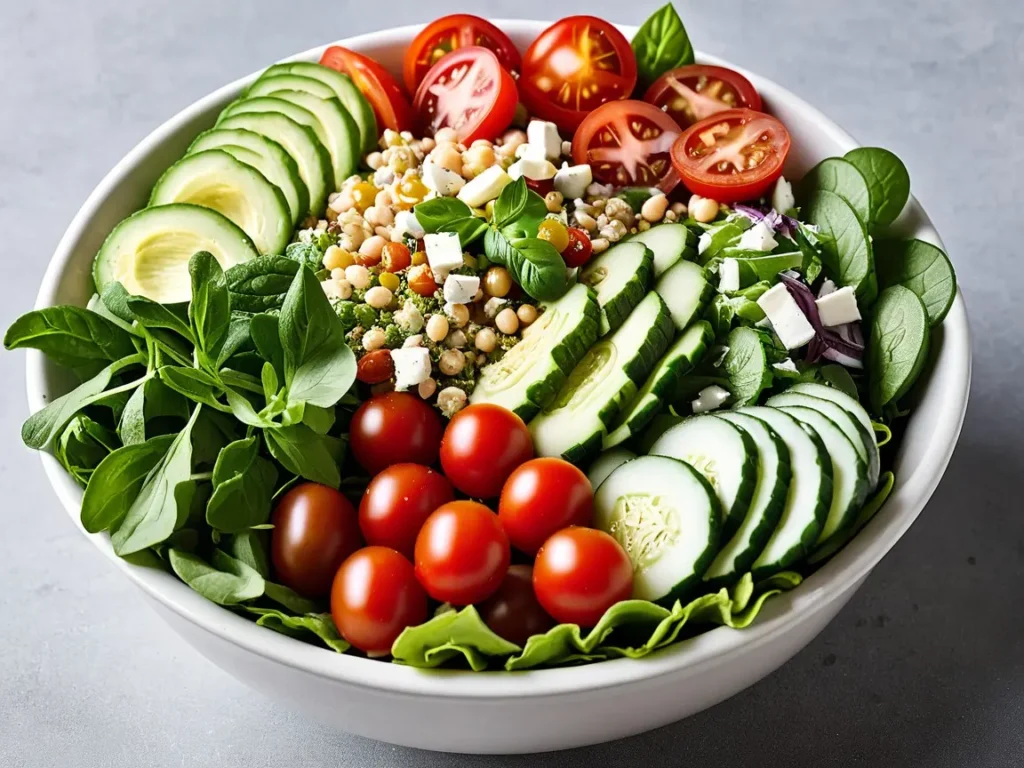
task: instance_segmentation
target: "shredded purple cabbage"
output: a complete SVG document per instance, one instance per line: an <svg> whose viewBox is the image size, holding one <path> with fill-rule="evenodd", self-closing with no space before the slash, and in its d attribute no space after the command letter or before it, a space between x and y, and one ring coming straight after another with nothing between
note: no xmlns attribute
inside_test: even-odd
<svg viewBox="0 0 1024 768"><path fill-rule="evenodd" d="M747 217L756 223L762 221L775 232L793 240L800 225L796 219L785 215L766 205L758 207L740 203L733 205L733 209L738 213Z"/></svg>
<svg viewBox="0 0 1024 768"><path fill-rule="evenodd" d="M813 291L803 282L790 274L784 272L779 274L779 278L813 327L816 335L807 346L806 361L812 363L825 359L851 368L862 368L865 348L862 330L856 322L833 328L825 327L822 323L818 312Z"/></svg>

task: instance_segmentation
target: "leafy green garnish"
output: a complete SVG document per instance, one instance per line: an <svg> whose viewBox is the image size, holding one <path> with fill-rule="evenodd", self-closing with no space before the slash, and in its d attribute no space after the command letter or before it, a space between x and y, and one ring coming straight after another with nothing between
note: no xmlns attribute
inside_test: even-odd
<svg viewBox="0 0 1024 768"><path fill-rule="evenodd" d="M820 189L831 191L843 198L857 214L861 221L867 225L871 224L871 199L868 184L864 176L856 166L847 160L839 157L831 157L822 161L808 172L798 185L798 192L804 201Z"/></svg>
<svg viewBox="0 0 1024 768"><path fill-rule="evenodd" d="M729 380L729 388L734 406L742 406L755 403L763 390L771 384L772 376L759 333L747 327L738 327L731 331L726 342L728 349L723 365Z"/></svg>
<svg viewBox="0 0 1024 768"><path fill-rule="evenodd" d="M908 201L910 192L910 180L908 171L902 161L890 151L875 147L860 147L848 152L844 159L856 166L866 180L870 193L870 201L871 211L868 223L873 230L890 224L899 216Z"/></svg>
<svg viewBox="0 0 1024 768"><path fill-rule="evenodd" d="M680 17L670 2L653 13L638 30L631 43L636 58L638 73L636 93L643 94L650 85L665 72L681 66L693 64L695 60L693 48Z"/></svg>
<svg viewBox="0 0 1024 768"><path fill-rule="evenodd" d="M883 291L876 305L872 319L866 364L871 404L877 414L882 413L883 407L896 401L907 393L917 379L926 361L930 334L928 318L924 305L914 292L900 285L893 285Z"/></svg>
<svg viewBox="0 0 1024 768"><path fill-rule="evenodd" d="M866 227L849 204L836 193L822 189L815 192L809 199L804 209L804 216L811 223L819 227L828 237L823 243L821 258L830 275L840 285L854 287L862 309L870 306L876 298L878 289L871 244Z"/></svg>
<svg viewBox="0 0 1024 768"><path fill-rule="evenodd" d="M227 270L225 277L230 296L232 310L257 313L280 308L284 301L286 293L301 265L298 261L284 256L263 256L234 266Z"/></svg>
<svg viewBox="0 0 1024 768"><path fill-rule="evenodd" d="M884 289L892 285L901 285L913 291L922 301L928 314L930 325L934 327L941 323L955 299L957 286L955 273L947 256L941 249L925 241L913 239L898 241L875 241L874 246L876 267L878 274L879 288Z"/></svg>

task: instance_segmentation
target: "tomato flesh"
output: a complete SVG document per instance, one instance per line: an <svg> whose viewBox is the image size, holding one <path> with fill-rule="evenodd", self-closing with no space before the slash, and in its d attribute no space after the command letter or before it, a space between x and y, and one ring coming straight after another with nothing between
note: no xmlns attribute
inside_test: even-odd
<svg viewBox="0 0 1024 768"><path fill-rule="evenodd" d="M459 412L452 418L443 436L440 454L443 471L457 489L470 496L484 499L498 496L507 478L520 465L534 457L532 438L523 420L513 412L494 404L480 403L470 405Z"/></svg>
<svg viewBox="0 0 1024 768"><path fill-rule="evenodd" d="M568 227L569 244L561 254L568 268L576 268L584 266L591 258L593 251L591 240L587 234L578 228Z"/></svg>
<svg viewBox="0 0 1024 768"><path fill-rule="evenodd" d="M424 522L437 508L454 499L454 492L450 482L440 473L426 466L409 463L391 465L373 478L362 497L359 508L359 525L367 544L391 547L409 558L413 557L416 538Z"/></svg>
<svg viewBox="0 0 1024 768"><path fill-rule="evenodd" d="M560 529L570 526L587 526L593 517L593 492L590 482L582 471L572 464L560 458L545 457L531 460L518 467L509 477L502 490L498 513L503 527L512 545L524 553L534 554L549 537Z"/></svg>
<svg viewBox="0 0 1024 768"><path fill-rule="evenodd" d="M470 46L484 47L494 52L503 68L512 73L518 73L521 68L521 57L515 46L505 33L487 20L468 14L452 14L438 19L425 27L417 36L406 51L403 66L403 75L406 87L413 93L431 67L446 54L459 48Z"/></svg>
<svg viewBox="0 0 1024 768"><path fill-rule="evenodd" d="M737 108L747 108L757 111L761 110L761 98L752 84L743 75L724 67L708 65L687 65L665 73L653 83L644 95L644 100L664 111L684 128L722 111Z"/></svg>
<svg viewBox="0 0 1024 768"><path fill-rule="evenodd" d="M390 465L407 462L428 465L436 464L442 432L440 417L434 408L415 395L404 392L391 392L372 397L361 405L353 416L350 427L350 444L354 457L370 474L376 474Z"/></svg>
<svg viewBox="0 0 1024 768"><path fill-rule="evenodd" d="M755 199L763 195L780 176L791 145L790 135L782 123L770 115L746 109L737 109L718 113L691 126L677 140L672 149L672 162L687 188L696 194L726 203Z"/></svg>
<svg viewBox="0 0 1024 768"><path fill-rule="evenodd" d="M554 626L554 621L543 609L536 597L532 582L532 568L528 565L514 565L509 568L500 587L479 609L481 617L487 626L494 632L506 640L522 647L531 636L542 634Z"/></svg>
<svg viewBox="0 0 1024 768"><path fill-rule="evenodd" d="M407 97L401 86L395 78L373 59L340 46L330 46L324 52L319 63L350 76L357 87L369 101L377 120L378 130L389 129L397 131L412 130L415 124L414 113Z"/></svg>

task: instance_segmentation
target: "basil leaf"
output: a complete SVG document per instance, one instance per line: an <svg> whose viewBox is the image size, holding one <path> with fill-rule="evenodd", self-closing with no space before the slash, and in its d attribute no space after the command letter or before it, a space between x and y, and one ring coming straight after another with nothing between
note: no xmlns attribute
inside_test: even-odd
<svg viewBox="0 0 1024 768"><path fill-rule="evenodd" d="M285 296L300 266L299 262L285 256L264 256L233 266L225 272L225 279L230 295L231 306L233 310L251 313L257 313L280 308L284 302Z"/></svg>
<svg viewBox="0 0 1024 768"><path fill-rule="evenodd" d="M259 314L252 317L249 329L250 335L258 353L265 361L269 362L274 366L279 378L284 376L284 354L279 331L279 321L277 316L268 314Z"/></svg>
<svg viewBox="0 0 1024 768"><path fill-rule="evenodd" d="M138 296L131 296L128 300L129 308L143 327L147 329L169 329L186 339L194 346L195 340L188 318L188 305L183 303L175 304L160 304L144 297Z"/></svg>
<svg viewBox="0 0 1024 768"><path fill-rule="evenodd" d="M188 307L188 318L201 359L205 356L208 366L214 367L228 331L229 322L231 318L230 302L223 271L218 261L209 252L199 251L190 258L188 266L191 282L192 297Z"/></svg>
<svg viewBox="0 0 1024 768"><path fill-rule="evenodd" d="M872 248L867 229L851 206L841 196L822 188L811 196L803 212L804 217L811 223L819 226L828 239L824 241L821 256L830 274L840 285L853 287L863 308L871 305L877 296L877 285Z"/></svg>
<svg viewBox="0 0 1024 768"><path fill-rule="evenodd" d="M435 233L441 231L441 227L452 221L472 216L472 211L467 204L456 198L450 197L437 197L418 204L414 207L413 214L426 233Z"/></svg>
<svg viewBox="0 0 1024 768"><path fill-rule="evenodd" d="M131 334L99 314L76 306L58 306L30 312L18 318L7 331L4 338L5 349L32 348L40 350L55 362L78 372L86 378L93 376L109 363L134 354L136 350Z"/></svg>
<svg viewBox="0 0 1024 768"><path fill-rule="evenodd" d="M218 399L222 391L218 382L209 374L199 369L173 366L166 366L159 369L158 374L162 382L172 390L195 402L204 404L220 410L228 410Z"/></svg>
<svg viewBox="0 0 1024 768"><path fill-rule="evenodd" d="M663 6L648 18L637 32L631 43L637 61L638 77L635 92L641 94L659 77L667 71L681 66L693 64L695 60L693 48L682 22L673 6L669 3Z"/></svg>
<svg viewBox="0 0 1024 768"><path fill-rule="evenodd" d="M262 596L264 591L264 581L261 575L246 564L229 556L219 549L213 551L212 565L207 563L196 555L173 548L168 551L168 559L175 574L199 594L220 605L233 605Z"/></svg>
<svg viewBox="0 0 1024 768"><path fill-rule="evenodd" d="M265 522L269 519L271 510L271 496L277 481L277 472L273 464L258 455L258 438L254 436L228 444L220 451L212 473L213 493L206 507L206 521L213 529L229 533L234 533Z"/></svg>
<svg viewBox="0 0 1024 768"><path fill-rule="evenodd" d="M868 185L870 192L871 216L867 222L873 229L890 224L899 216L908 201L910 193L910 178L906 167L896 155L885 149L873 147L860 147L847 153L844 159L853 164L863 175Z"/></svg>
<svg viewBox="0 0 1024 768"><path fill-rule="evenodd" d="M482 218L475 216L470 216L452 220L441 226L437 231L440 232L453 232L457 234L460 242L460 246L463 250L467 249L470 244L484 234L488 228L487 222Z"/></svg>
<svg viewBox="0 0 1024 768"><path fill-rule="evenodd" d="M110 453L94 470L84 493L80 515L82 524L87 532L96 533L114 528L122 521L138 495L147 477L165 455L175 438L169 435L153 438L145 442L125 446Z"/></svg>
<svg viewBox="0 0 1024 768"><path fill-rule="evenodd" d="M264 542L267 538L267 532L250 529L238 533L231 537L230 546L232 556L248 565L265 578L269 578L270 572L269 561L266 552L267 547Z"/></svg>
<svg viewBox="0 0 1024 768"><path fill-rule="evenodd" d="M278 610L246 606L246 610L259 616L257 624L289 636L301 639L308 639L310 635L316 637L327 647L340 653L345 652L351 647L339 634L330 614L309 614L302 616L290 616Z"/></svg>
<svg viewBox="0 0 1024 768"><path fill-rule="evenodd" d="M908 392L920 374L926 360L930 338L928 317L924 305L915 293L902 285L892 285L883 291L875 307L871 325L866 364L871 402L876 414L880 414L883 407L898 400Z"/></svg>
<svg viewBox="0 0 1024 768"><path fill-rule="evenodd" d="M957 287L955 272L947 256L942 250L928 242L914 239L902 241L875 241L873 245L880 289L898 284L910 289L921 299L925 306L932 328L941 323L955 299Z"/></svg>
<svg viewBox="0 0 1024 768"><path fill-rule="evenodd" d="M494 227L500 229L520 217L526 211L529 190L524 177L520 178L503 188L494 204L492 218Z"/></svg>
<svg viewBox="0 0 1024 768"><path fill-rule="evenodd" d="M522 238L511 243L514 249L520 256L516 272L517 281L527 294L540 301L552 301L561 297L568 288L568 280L566 266L560 254L549 241L537 238Z"/></svg>
<svg viewBox="0 0 1024 768"><path fill-rule="evenodd" d="M755 403L761 392L771 384L772 376L760 338L756 331L745 327L739 327L732 330L727 338L728 351L723 362L723 366L729 379L729 389L735 405L740 406Z"/></svg>
<svg viewBox="0 0 1024 768"><path fill-rule="evenodd" d="M276 427L265 429L263 435L270 453L289 471L308 480L336 488L340 485L340 474L336 448L331 442L335 440L327 436L319 435L305 424Z"/></svg>

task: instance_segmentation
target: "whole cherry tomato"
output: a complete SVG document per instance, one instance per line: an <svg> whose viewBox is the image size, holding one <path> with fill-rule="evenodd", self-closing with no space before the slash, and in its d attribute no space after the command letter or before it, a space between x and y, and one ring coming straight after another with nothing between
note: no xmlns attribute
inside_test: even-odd
<svg viewBox="0 0 1024 768"><path fill-rule="evenodd" d="M362 404L353 416L350 428L350 445L356 460L372 475L393 464L408 462L429 465L436 464L442 432L440 417L432 407L415 395L403 392L392 392L374 396Z"/></svg>
<svg viewBox="0 0 1024 768"><path fill-rule="evenodd" d="M438 286L434 278L430 267L426 264L420 264L412 268L408 275L408 285L411 290L421 296L426 297L432 297L438 290Z"/></svg>
<svg viewBox="0 0 1024 768"><path fill-rule="evenodd" d="M537 598L545 610L559 622L577 624L582 627L593 627L613 604L631 598L633 583L633 571L631 562L626 552L612 536L599 530L579 527L571 527L559 531L547 540L538 553L534 564L533 583Z"/></svg>
<svg viewBox="0 0 1024 768"><path fill-rule="evenodd" d="M531 436L523 420L513 412L494 404L481 403L468 406L453 417L444 433L440 452L442 468L455 487L467 495L479 498L491 498L499 495L505 481L515 468L533 457L534 451Z"/></svg>
<svg viewBox="0 0 1024 768"><path fill-rule="evenodd" d="M379 349L367 353L358 359L356 378L361 382L371 385L381 383L391 378L395 371L393 360L389 349Z"/></svg>
<svg viewBox="0 0 1024 768"><path fill-rule="evenodd" d="M584 266L590 259L593 251L591 241L587 234L578 228L568 227L569 240L569 244L561 254L568 268L575 268Z"/></svg>
<svg viewBox="0 0 1024 768"><path fill-rule="evenodd" d="M528 565L513 565L509 569L497 592L479 607L479 612L486 625L494 632L506 640L523 647L530 636L544 633L554 625L554 621L543 609L536 597L532 582L532 568Z"/></svg>
<svg viewBox="0 0 1024 768"><path fill-rule="evenodd" d="M300 594L310 597L317 597L328 594L335 573L342 562L363 544L359 528L357 514L351 503L337 490L324 485L306 482L295 486L279 500L272 514L271 559L277 580Z"/></svg>
<svg viewBox="0 0 1024 768"><path fill-rule="evenodd" d="M447 502L454 500L454 492L450 482L439 472L419 464L403 463L390 466L374 477L366 489L359 506L359 524L367 544L386 546L398 551L407 557L412 558L418 533L430 514Z"/></svg>
<svg viewBox="0 0 1024 768"><path fill-rule="evenodd" d="M402 243L389 242L385 244L382 250L382 265L385 271L393 273L400 272L410 266L411 262L411 254L408 247Z"/></svg>
<svg viewBox="0 0 1024 768"><path fill-rule="evenodd" d="M364 652L377 653L389 653L396 638L406 627L421 624L427 619L428 608L426 593L416 579L412 563L395 550L378 546L369 546L358 551L345 560L336 573L331 590L331 613L339 632L351 644Z"/></svg>
<svg viewBox="0 0 1024 768"><path fill-rule="evenodd" d="M511 473L502 490L498 510L499 518L512 546L527 554L534 554L552 534L569 526L587 526L593 517L593 491L590 482L582 471L572 464L560 458L546 457L531 460L521 465Z"/></svg>
<svg viewBox="0 0 1024 768"><path fill-rule="evenodd" d="M499 588L509 566L511 553L508 540L496 515L484 505L471 501L453 501L442 506L430 515L419 532L415 547L415 564L416 576L433 599L462 606L480 602L488 598Z"/></svg>

